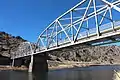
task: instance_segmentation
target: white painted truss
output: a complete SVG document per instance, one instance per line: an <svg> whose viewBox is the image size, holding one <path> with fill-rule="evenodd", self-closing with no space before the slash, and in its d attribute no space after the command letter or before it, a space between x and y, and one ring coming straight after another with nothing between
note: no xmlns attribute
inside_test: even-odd
<svg viewBox="0 0 120 80"><path fill-rule="evenodd" d="M107 30L107 27L110 28L112 28L114 32L115 23L118 22L112 18L115 16L120 16L120 14L114 15L112 15L116 12L113 12L113 10L117 11L116 13L120 13L120 10L119 5L120 7L120 1L118 0L113 1L101 0L84 0L82 1L72 8L59 17L48 26L40 35L37 42L37 45L40 46L40 47L42 51L42 48L46 49L50 49L52 47L60 47L62 44L67 43L73 44L77 42L78 40L79 39L83 37L83 35L89 37L92 33L93 32L97 34L97 36L100 36L101 34L101 30L106 28ZM102 25L108 24L109 22L109 25L107 26L104 26Z"/></svg>
<svg viewBox="0 0 120 80"><path fill-rule="evenodd" d="M33 54L43 53L44 52L57 49L74 45L79 44L85 43L92 44L96 42L98 40L103 40L101 41L108 39L108 37L117 38L119 38L115 36L118 36L120 33L120 17L119 19L120 13L120 0L83 0L75 6L66 12L51 23L39 36L36 45L37 43L36 47L32 53ZM20 56L22 57L26 56L24 54L24 56ZM30 54L26 55L27 56L32 54Z"/></svg>

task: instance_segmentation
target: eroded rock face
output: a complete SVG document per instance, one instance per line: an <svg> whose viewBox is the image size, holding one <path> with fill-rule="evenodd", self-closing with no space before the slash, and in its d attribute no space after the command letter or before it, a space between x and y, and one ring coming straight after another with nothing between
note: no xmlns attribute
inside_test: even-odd
<svg viewBox="0 0 120 80"><path fill-rule="evenodd" d="M69 47L62 49L57 50L49 52L47 52L48 56L48 59L51 61L56 61L63 62L67 60L68 61L72 61L85 62L89 62L104 63L109 63L111 64L116 63L120 63L120 47L118 46L98 46L82 45L77 45L75 46ZM6 57L10 58L10 54L14 54L13 53L21 51L22 48L23 50L23 47L19 48L20 44L21 44L26 41L27 40L25 40L18 36L16 37L10 35L4 32L0 32L0 55ZM30 57L26 57L28 58L24 58L24 60L27 64L28 61L30 61ZM28 49L24 51L29 51L29 49Z"/></svg>
<svg viewBox="0 0 120 80"><path fill-rule="evenodd" d="M64 63L64 60L73 61L85 62L89 62L104 63L112 63L110 64L115 63L119 63L120 61L120 47L118 46L98 46L82 45L78 45L71 47L58 50L50 52L49 53L51 56L50 60L59 61L58 58L62 58L60 59L63 60Z"/></svg>
<svg viewBox="0 0 120 80"><path fill-rule="evenodd" d="M12 36L9 34L4 32L0 32L0 55L7 57L10 57L11 52L14 52L15 48L17 48L21 42L25 42L27 40L22 39L20 36L14 37L16 36Z"/></svg>

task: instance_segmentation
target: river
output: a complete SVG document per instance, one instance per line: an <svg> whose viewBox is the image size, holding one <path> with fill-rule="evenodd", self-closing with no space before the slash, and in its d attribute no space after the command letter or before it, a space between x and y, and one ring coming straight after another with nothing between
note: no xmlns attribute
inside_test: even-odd
<svg viewBox="0 0 120 80"><path fill-rule="evenodd" d="M27 71L0 71L0 80L120 80L120 65L116 65L114 66L95 66L80 68L65 69L51 70L49 72L45 72L37 71L36 73L30 74L32 73L27 73Z"/></svg>

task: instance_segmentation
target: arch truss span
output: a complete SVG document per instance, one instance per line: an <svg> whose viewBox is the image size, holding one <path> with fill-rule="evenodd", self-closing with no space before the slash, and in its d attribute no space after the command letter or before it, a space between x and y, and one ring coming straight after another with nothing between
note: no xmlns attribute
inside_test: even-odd
<svg viewBox="0 0 120 80"><path fill-rule="evenodd" d="M25 42L21 44L20 45L15 53L11 54L11 59L13 59L28 56L30 55L33 56L33 54L43 53L44 52L61 48L71 46L78 44L82 44L85 43L93 45L97 45L94 43L101 41L107 41L108 40L116 42L116 40L118 40L120 41L120 5L120 0L82 0L82 1L66 12L55 20L49 25L47 27L39 36L35 47L31 46L31 43L27 42ZM31 58L32 60L32 57Z"/></svg>
<svg viewBox="0 0 120 80"><path fill-rule="evenodd" d="M95 35L94 36L94 39L101 37L103 33L106 33L110 31L115 31L120 25L120 19L117 17L115 16L120 16L120 0L87 0L83 0L75 6L66 12L55 20L39 35L37 43L37 47L40 49L35 49L39 52L40 51L46 51L57 48L64 47L71 45L73 45L79 42L80 43L87 42L86 39L89 40L91 36Z"/></svg>

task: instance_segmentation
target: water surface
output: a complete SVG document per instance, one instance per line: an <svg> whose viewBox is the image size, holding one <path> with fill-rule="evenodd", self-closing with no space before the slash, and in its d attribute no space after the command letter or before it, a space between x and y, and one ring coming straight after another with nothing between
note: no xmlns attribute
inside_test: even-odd
<svg viewBox="0 0 120 80"><path fill-rule="evenodd" d="M40 71L34 72L34 74L27 73L27 71L0 71L0 80L120 80L120 66L118 65L114 66L96 66L81 68L64 69L54 70L50 70L48 73Z"/></svg>

